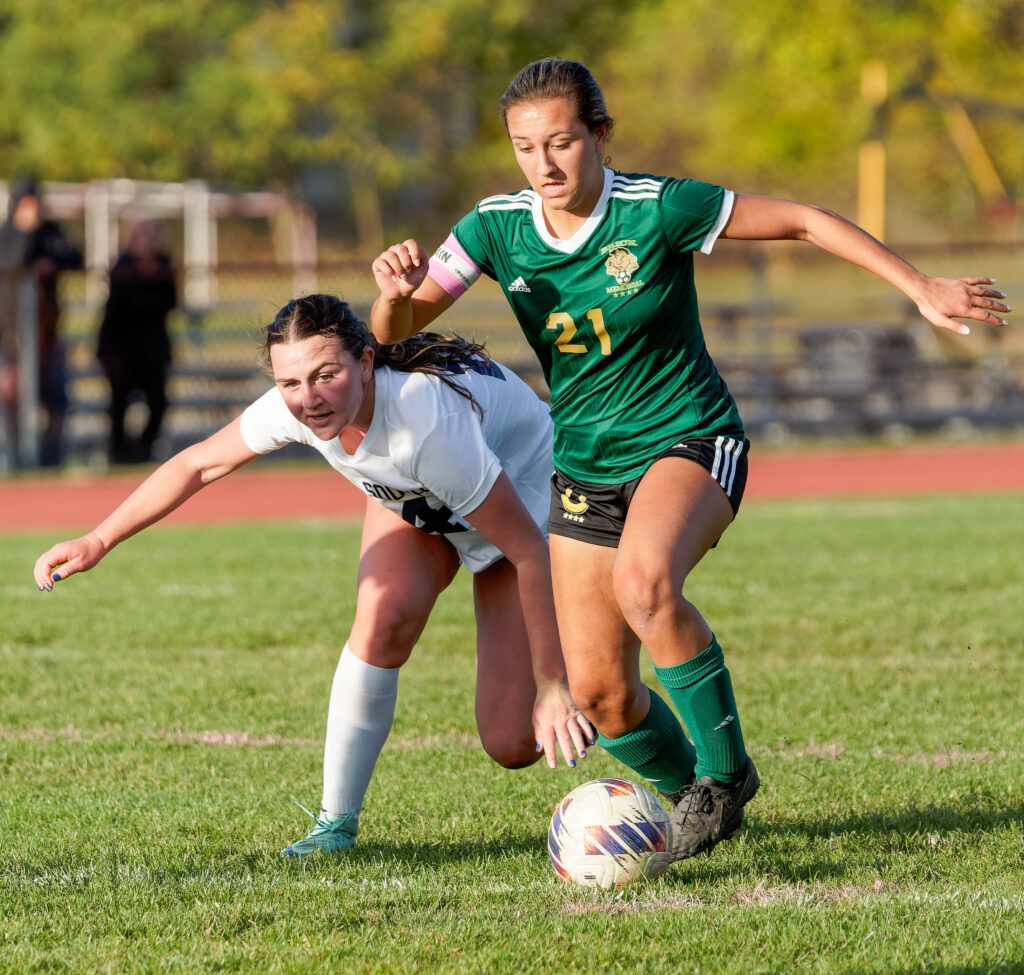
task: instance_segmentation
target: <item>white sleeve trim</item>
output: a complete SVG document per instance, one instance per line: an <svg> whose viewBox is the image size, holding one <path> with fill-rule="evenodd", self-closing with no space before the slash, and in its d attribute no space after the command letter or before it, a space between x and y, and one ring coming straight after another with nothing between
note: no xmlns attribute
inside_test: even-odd
<svg viewBox="0 0 1024 975"><path fill-rule="evenodd" d="M452 508L455 513L464 518L482 505L486 500L503 471L501 466L494 457L488 464L487 469L478 483L477 488L472 495L456 508Z"/></svg>
<svg viewBox="0 0 1024 975"><path fill-rule="evenodd" d="M735 192L725 189L720 212L717 221L705 237L700 249L700 253L710 254L718 238L730 219L735 199Z"/></svg>
<svg viewBox="0 0 1024 975"><path fill-rule="evenodd" d="M306 428L294 419L284 403L279 390L275 385L246 408L242 414L240 428L241 436L247 447L258 454L264 454L279 449L291 442L308 443L304 435Z"/></svg>

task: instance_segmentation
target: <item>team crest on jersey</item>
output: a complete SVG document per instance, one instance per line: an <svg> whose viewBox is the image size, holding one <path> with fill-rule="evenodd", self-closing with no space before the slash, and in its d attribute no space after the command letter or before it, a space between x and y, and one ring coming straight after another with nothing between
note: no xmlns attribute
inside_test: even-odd
<svg viewBox="0 0 1024 975"><path fill-rule="evenodd" d="M605 262L605 267L608 274L615 278L616 282L621 285L629 283L632 279L633 275L639 268L639 264L633 253L627 247L616 247L610 251Z"/></svg>
<svg viewBox="0 0 1024 975"><path fill-rule="evenodd" d="M569 520L583 522L582 514L589 509L589 504L585 495L580 494L578 501L572 501L572 487L570 486L560 495L560 499L565 512L563 516Z"/></svg>
<svg viewBox="0 0 1024 975"><path fill-rule="evenodd" d="M645 283L638 275L640 265L635 253L638 242L632 239L619 239L601 248L600 252L604 260L605 272L614 279L615 283L607 288L607 293L619 296L625 296L636 292L643 288Z"/></svg>

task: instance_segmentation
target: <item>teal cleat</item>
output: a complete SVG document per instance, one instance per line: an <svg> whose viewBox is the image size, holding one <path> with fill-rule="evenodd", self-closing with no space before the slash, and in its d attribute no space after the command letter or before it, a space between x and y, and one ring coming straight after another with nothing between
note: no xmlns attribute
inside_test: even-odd
<svg viewBox="0 0 1024 975"><path fill-rule="evenodd" d="M325 853L339 853L354 846L358 827L355 812L350 812L335 818L319 818L300 805L303 810L314 819L315 824L306 836L285 848L281 853L280 857L303 857L311 855L319 850Z"/></svg>

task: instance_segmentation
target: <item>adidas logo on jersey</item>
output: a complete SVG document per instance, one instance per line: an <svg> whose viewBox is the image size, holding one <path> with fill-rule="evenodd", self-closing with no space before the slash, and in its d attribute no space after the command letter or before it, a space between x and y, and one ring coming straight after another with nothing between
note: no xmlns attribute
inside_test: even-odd
<svg viewBox="0 0 1024 975"><path fill-rule="evenodd" d="M508 286L508 292L517 292L530 293L530 289L522 277L520 276Z"/></svg>

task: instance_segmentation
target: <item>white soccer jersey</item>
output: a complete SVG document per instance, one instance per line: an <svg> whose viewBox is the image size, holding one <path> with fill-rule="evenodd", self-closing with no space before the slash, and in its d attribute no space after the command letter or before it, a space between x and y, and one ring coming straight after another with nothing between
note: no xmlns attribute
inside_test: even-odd
<svg viewBox="0 0 1024 975"><path fill-rule="evenodd" d="M375 370L374 414L368 432L354 453L348 454L337 438L324 442L290 413L276 386L244 410L240 426L244 441L255 453L267 453L297 441L317 449L331 466L361 490L425 532L444 534L471 573L481 571L501 557L501 552L463 519L486 499L502 470L508 475L528 511L544 532L549 508L549 481L552 471L552 427L546 406L518 376L496 363L480 361L480 368L452 376L472 394L483 411L482 419L471 403L436 377L423 373L403 373L384 367Z"/></svg>

